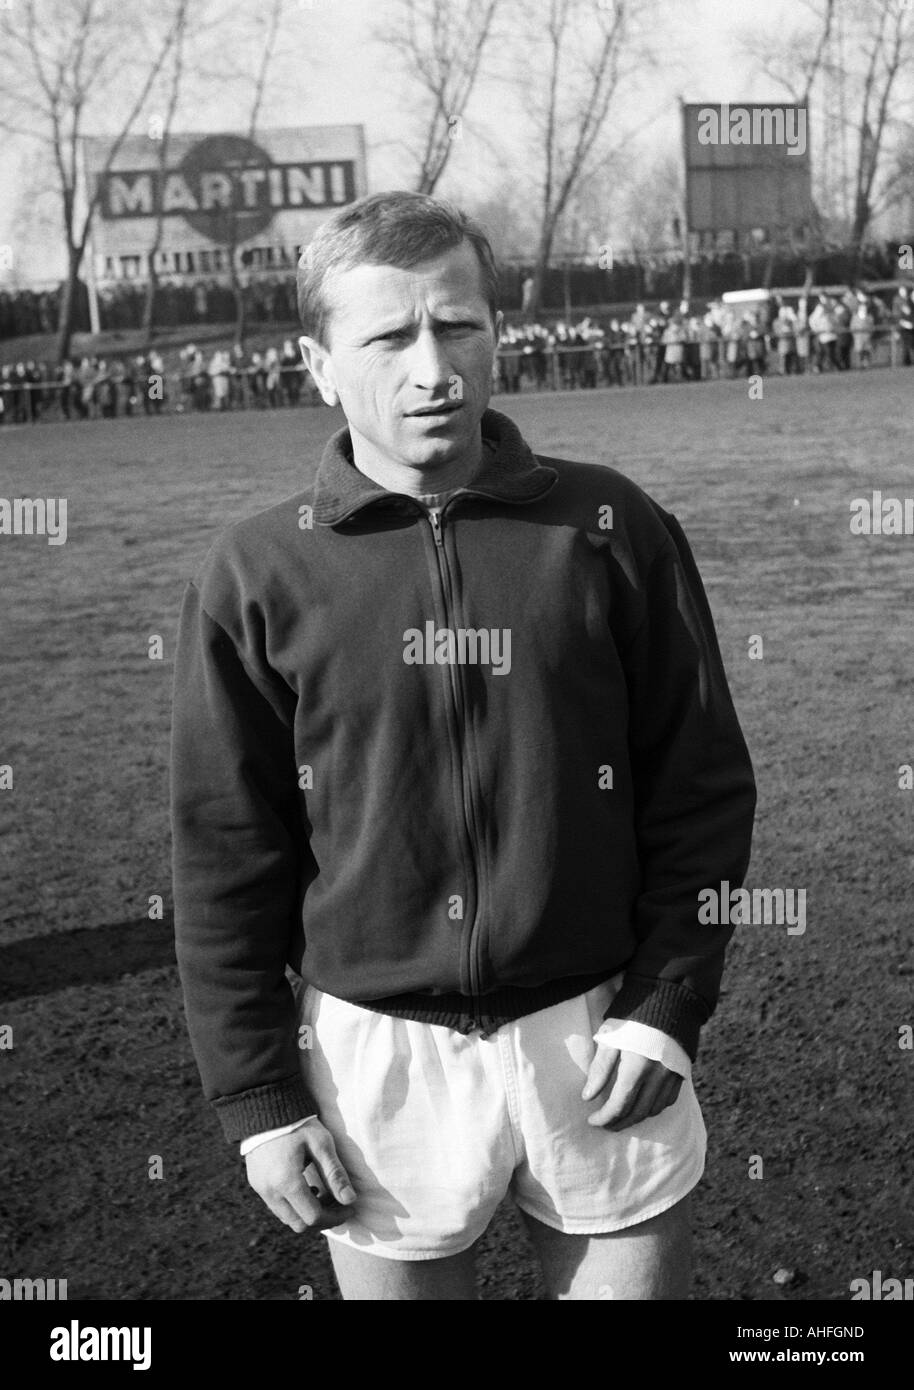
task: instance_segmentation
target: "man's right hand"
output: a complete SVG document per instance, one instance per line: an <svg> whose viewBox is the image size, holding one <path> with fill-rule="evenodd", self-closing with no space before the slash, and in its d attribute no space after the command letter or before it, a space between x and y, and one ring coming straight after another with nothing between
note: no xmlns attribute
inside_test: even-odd
<svg viewBox="0 0 914 1390"><path fill-rule="evenodd" d="M248 1181L276 1217L297 1233L340 1225L349 1219L356 1194L339 1158L332 1135L317 1118L312 1118L296 1130L258 1145L245 1158ZM328 1191L320 1201L311 1190L303 1172L312 1163L317 1168Z"/></svg>

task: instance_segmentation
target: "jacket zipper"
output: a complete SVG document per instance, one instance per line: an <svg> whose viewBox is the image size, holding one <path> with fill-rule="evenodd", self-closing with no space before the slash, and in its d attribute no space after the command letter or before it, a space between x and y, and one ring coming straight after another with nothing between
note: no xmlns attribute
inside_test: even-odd
<svg viewBox="0 0 914 1390"><path fill-rule="evenodd" d="M458 732L457 754L461 781L464 825L469 852L468 861L473 881L475 907L474 920L468 925L467 941L469 976L475 1026L481 1030L482 1026L478 1001L480 981L477 922L479 915L479 845L470 766L464 755L464 745L467 734L464 693L462 688L459 662L451 664L450 679L454 717ZM446 624L450 629L453 610L453 582L444 546L443 527L443 513L449 502L442 508L435 507L424 509L433 533L439 577L441 584Z"/></svg>

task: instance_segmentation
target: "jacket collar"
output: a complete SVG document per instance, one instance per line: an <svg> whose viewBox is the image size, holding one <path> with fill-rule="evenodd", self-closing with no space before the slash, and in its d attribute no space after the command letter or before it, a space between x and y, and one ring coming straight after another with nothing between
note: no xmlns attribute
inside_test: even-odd
<svg viewBox="0 0 914 1390"><path fill-rule="evenodd" d="M479 495L510 503L525 503L546 494L558 479L557 471L539 462L512 420L499 412L487 408L481 418L482 437L493 441L495 449L484 449L481 467L468 485L459 491L468 495ZM316 474L313 509L314 520L320 524L332 525L383 499L405 499L407 495L390 492L360 472L353 463L351 441L347 426L332 435L325 448ZM408 499L412 508L418 505L414 499Z"/></svg>

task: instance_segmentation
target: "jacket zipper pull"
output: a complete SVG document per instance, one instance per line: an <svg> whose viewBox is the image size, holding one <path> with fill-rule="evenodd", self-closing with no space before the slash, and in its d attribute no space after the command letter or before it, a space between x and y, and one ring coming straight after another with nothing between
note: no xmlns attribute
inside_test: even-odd
<svg viewBox="0 0 914 1390"><path fill-rule="evenodd" d="M441 515L441 509L436 507L428 509L428 515L433 531L435 541L438 546L443 546L443 541Z"/></svg>

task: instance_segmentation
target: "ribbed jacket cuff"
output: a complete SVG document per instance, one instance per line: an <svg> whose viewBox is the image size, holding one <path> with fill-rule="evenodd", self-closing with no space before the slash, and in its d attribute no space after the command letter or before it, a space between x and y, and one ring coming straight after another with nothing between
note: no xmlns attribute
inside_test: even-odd
<svg viewBox="0 0 914 1390"><path fill-rule="evenodd" d="M696 1061L700 1030L710 1015L710 1010L702 999L687 987L666 980L636 975L626 975L621 986L604 1015L604 1019L614 1018L639 1022L663 1031L680 1043L692 1062Z"/></svg>
<svg viewBox="0 0 914 1390"><path fill-rule="evenodd" d="M292 1077L280 1082L252 1089L234 1096L224 1097L213 1102L227 1141L237 1143L249 1136L286 1125L316 1113L315 1102L300 1078Z"/></svg>

